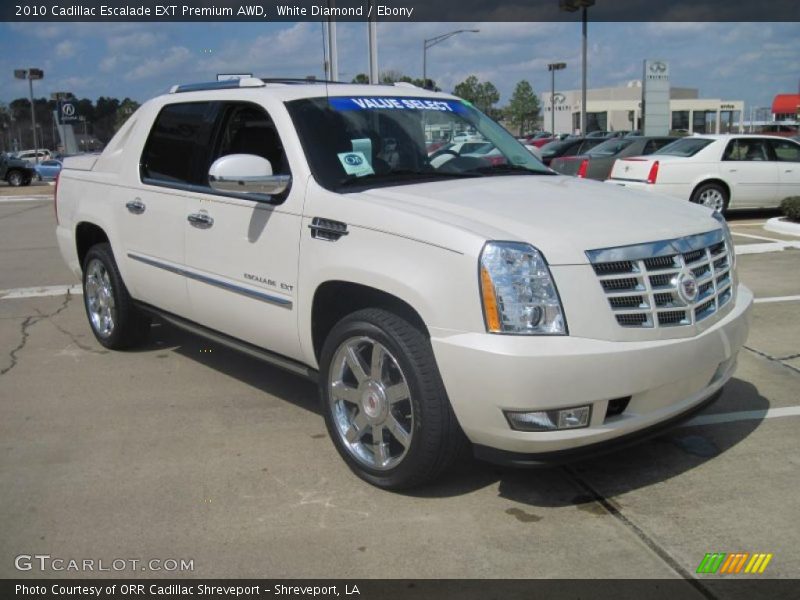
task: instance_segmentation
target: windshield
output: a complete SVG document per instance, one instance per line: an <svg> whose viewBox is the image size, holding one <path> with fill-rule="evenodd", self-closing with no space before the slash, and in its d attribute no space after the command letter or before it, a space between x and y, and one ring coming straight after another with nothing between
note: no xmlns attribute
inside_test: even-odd
<svg viewBox="0 0 800 600"><path fill-rule="evenodd" d="M333 190L380 185L395 185L440 179L517 174L527 175L552 174L506 130L464 101L453 99L397 97L324 97L287 102L287 108L297 131L314 177L323 187ZM427 148L431 141L444 139L452 142L429 153Z"/></svg>
<svg viewBox="0 0 800 600"><path fill-rule="evenodd" d="M599 157L607 157L615 155L619 153L624 149L631 145L634 141L629 139L616 138L604 142L598 145L587 152L587 155Z"/></svg>
<svg viewBox="0 0 800 600"><path fill-rule="evenodd" d="M658 155L669 155L685 157L689 157L693 156L698 152L710 144L714 140L701 138L682 138L665 146L652 154Z"/></svg>

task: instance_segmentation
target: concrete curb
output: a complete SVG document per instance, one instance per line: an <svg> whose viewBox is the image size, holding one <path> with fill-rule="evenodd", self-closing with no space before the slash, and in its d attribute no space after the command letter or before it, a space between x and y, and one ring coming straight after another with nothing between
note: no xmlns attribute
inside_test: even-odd
<svg viewBox="0 0 800 600"><path fill-rule="evenodd" d="M793 223L786 220L786 217L776 217L774 218L768 219L764 227L765 230L788 235L796 236L800 237L800 223Z"/></svg>

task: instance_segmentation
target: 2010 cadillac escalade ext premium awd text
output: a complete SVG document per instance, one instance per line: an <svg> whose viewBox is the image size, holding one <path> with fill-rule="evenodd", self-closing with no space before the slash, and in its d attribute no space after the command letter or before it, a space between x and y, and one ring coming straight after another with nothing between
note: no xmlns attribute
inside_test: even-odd
<svg viewBox="0 0 800 600"><path fill-rule="evenodd" d="M143 340L153 315L319 380L323 414L337 450L355 473L377 486L395 489L421 484L439 475L468 441L479 458L520 465L567 459L641 438L696 412L717 396L735 368L737 354L746 339L753 294L737 282L734 251L725 221L706 207L558 175L541 164L506 131L462 99L413 87L307 83L249 78L234 82L181 86L144 104L118 132L101 156L66 159L57 190L57 236L64 259L83 283L86 311L94 334L103 346L120 350ZM496 148L491 157L456 156L433 167L426 151L426 138L444 131L480 136Z"/></svg>

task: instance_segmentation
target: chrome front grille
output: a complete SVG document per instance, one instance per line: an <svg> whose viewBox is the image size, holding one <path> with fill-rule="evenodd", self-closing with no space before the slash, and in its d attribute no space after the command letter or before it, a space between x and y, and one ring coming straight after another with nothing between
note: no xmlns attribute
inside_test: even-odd
<svg viewBox="0 0 800 600"><path fill-rule="evenodd" d="M726 309L733 296L732 255L721 229L707 233L645 244L587 251L587 255L599 280L615 319L620 326L630 328L674 327L692 325Z"/></svg>

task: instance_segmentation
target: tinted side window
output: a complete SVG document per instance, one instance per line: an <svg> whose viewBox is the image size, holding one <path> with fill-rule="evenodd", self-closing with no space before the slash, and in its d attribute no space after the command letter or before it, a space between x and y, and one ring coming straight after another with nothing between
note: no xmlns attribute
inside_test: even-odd
<svg viewBox="0 0 800 600"><path fill-rule="evenodd" d="M165 183L197 185L202 184L200 172L197 168L198 160L207 150L210 141L212 104L207 102L166 105L161 111L156 119L144 148L140 163L141 178Z"/></svg>
<svg viewBox="0 0 800 600"><path fill-rule="evenodd" d="M656 138L648 141L646 147L645 145L644 154L649 154L661 149L676 140L673 138Z"/></svg>
<svg viewBox="0 0 800 600"><path fill-rule="evenodd" d="M208 155L206 168L202 171L202 184L208 186L208 170L216 159L231 154L251 154L267 159L270 163L274 174L291 174L280 137L270 116L259 106L247 103L227 103L222 106L220 127L216 137L212 152Z"/></svg>
<svg viewBox="0 0 800 600"><path fill-rule="evenodd" d="M800 162L800 145L787 140L770 140L769 142L775 155L776 160L784 162Z"/></svg>
<svg viewBox="0 0 800 600"><path fill-rule="evenodd" d="M766 144L764 140L748 138L741 138L730 141L723 155L723 160L734 161L765 161L769 160Z"/></svg>

